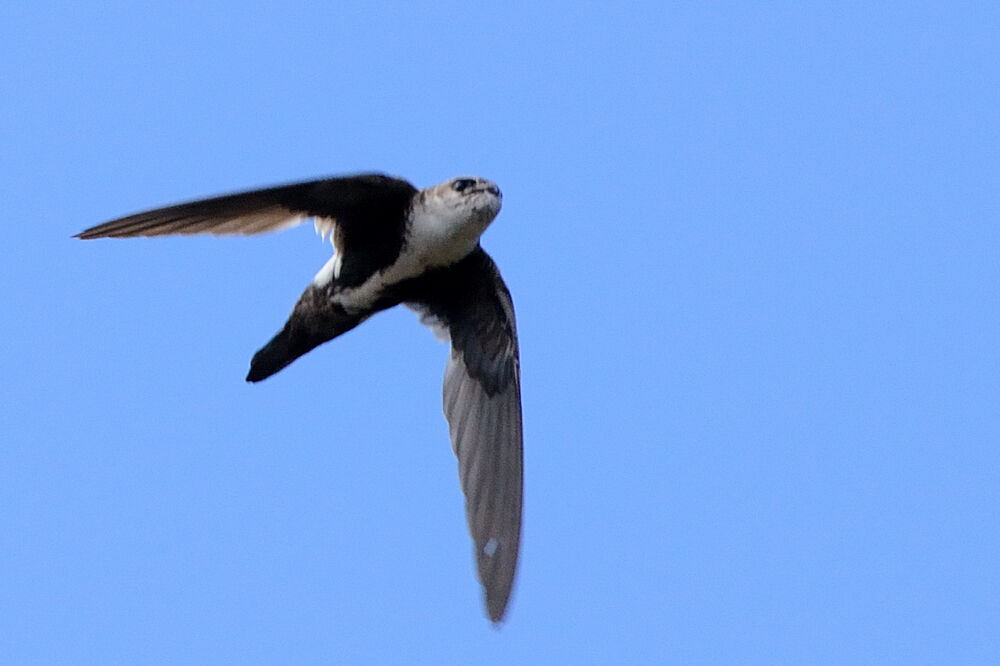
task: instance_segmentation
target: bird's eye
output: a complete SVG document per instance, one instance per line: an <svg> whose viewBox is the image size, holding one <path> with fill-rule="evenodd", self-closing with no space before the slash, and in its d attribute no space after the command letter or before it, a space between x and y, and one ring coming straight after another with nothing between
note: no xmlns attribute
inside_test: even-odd
<svg viewBox="0 0 1000 666"><path fill-rule="evenodd" d="M462 192L471 187L475 185L476 181L472 179L456 179L452 184L453 189L458 192Z"/></svg>

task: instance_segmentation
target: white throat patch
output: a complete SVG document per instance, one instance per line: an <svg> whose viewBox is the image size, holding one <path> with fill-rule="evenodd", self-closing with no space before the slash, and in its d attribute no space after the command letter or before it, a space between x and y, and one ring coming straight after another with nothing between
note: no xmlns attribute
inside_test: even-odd
<svg viewBox="0 0 1000 666"><path fill-rule="evenodd" d="M489 181L472 177L453 179L421 191L417 196L411 216L407 239L409 247L403 251L408 254L413 253L415 257L424 267L448 265L463 258L476 247L480 237L499 212L501 205L501 198L498 188ZM471 183L461 191L455 189L456 182Z"/></svg>

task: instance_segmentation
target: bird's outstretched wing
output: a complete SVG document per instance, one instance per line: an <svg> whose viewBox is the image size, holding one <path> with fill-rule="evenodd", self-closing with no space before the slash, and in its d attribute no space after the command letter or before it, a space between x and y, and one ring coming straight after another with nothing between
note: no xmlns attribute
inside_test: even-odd
<svg viewBox="0 0 1000 666"><path fill-rule="evenodd" d="M248 235L274 231L292 226L310 217L335 219L338 224L349 225L379 216L398 216L400 208L405 210L416 190L408 181L377 174L358 175L309 181L243 192L183 203L123 217L88 229L75 236L82 239L210 233L217 235Z"/></svg>
<svg viewBox="0 0 1000 666"><path fill-rule="evenodd" d="M188 202L127 216L95 226L76 235L80 239L196 234L205 233L217 235L250 235L288 228L314 217L317 230L325 236L330 235L337 253L342 258L341 283L345 286L353 286L367 278L373 270L389 265L398 256L403 240L407 215L417 190L407 181L378 174L364 174L303 182Z"/></svg>
<svg viewBox="0 0 1000 666"><path fill-rule="evenodd" d="M466 499L466 520L474 542L479 578L484 588L487 610L492 621L500 621L507 605L517 565L521 522L522 492L522 428L518 347L512 299L493 260L479 247L470 256L428 278L436 281L435 288L425 292L435 294L432 300L406 303L422 315L422 321L450 337L452 348L444 376L443 402L453 447L458 460L460 483Z"/></svg>

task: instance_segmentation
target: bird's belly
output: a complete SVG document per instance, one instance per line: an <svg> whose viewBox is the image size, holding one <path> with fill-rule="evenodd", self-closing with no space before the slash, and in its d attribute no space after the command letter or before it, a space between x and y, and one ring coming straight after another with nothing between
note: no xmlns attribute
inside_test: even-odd
<svg viewBox="0 0 1000 666"><path fill-rule="evenodd" d="M412 253L408 254L403 253L396 262L384 269L377 271L360 285L345 287L334 285L330 299L351 313L362 313L384 308L397 303L385 302L394 285L419 275L424 271L425 267L418 257Z"/></svg>
<svg viewBox="0 0 1000 666"><path fill-rule="evenodd" d="M359 285L348 287L338 286L334 277L331 300L351 313L363 313L395 305L397 301L390 297L395 285L419 276L431 268L452 264L462 259L476 247L477 239L458 236L438 236L428 233L411 235L401 254L393 264L372 274L369 278ZM317 275L316 280L327 279L340 272L336 257Z"/></svg>

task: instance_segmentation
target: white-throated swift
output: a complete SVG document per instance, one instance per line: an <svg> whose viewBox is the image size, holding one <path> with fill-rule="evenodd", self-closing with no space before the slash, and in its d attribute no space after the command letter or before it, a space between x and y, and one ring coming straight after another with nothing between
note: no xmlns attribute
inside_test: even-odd
<svg viewBox="0 0 1000 666"><path fill-rule="evenodd" d="M258 382L274 374L308 351L350 330L374 314L402 303L419 312L421 321L452 344L444 375L443 404L466 504L466 515L489 616L495 623L504 616L515 573L519 547L522 499L522 430L518 344L512 300L494 262L480 246L479 238L501 209L501 192L493 182L477 177L459 177L420 191L404 180L375 173L310 181L184 203L124 217L90 228L76 236L82 239L210 233L217 235L256 234L288 228L312 217L318 232L331 238L335 252L300 296L283 328L252 359L247 381Z"/></svg>

